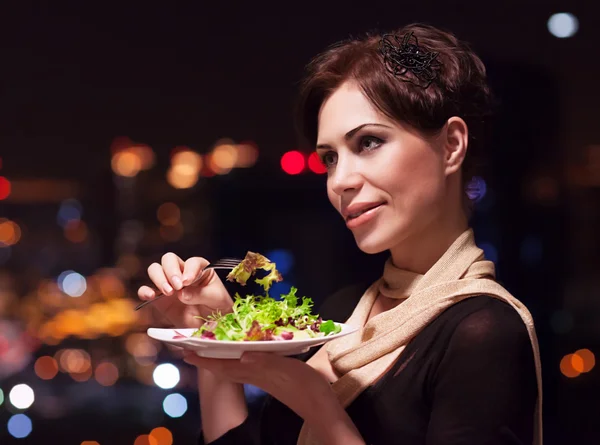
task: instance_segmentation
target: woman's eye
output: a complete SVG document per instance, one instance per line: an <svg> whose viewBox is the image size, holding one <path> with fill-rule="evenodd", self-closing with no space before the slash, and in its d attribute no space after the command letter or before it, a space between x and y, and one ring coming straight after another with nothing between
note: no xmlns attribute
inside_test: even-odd
<svg viewBox="0 0 600 445"><path fill-rule="evenodd" d="M335 152L326 152L321 156L321 160L324 165L324 166L328 168L334 165L337 160L337 156Z"/></svg>
<svg viewBox="0 0 600 445"><path fill-rule="evenodd" d="M362 150L367 150L367 151L375 149L379 147L383 142L383 140L379 138L372 136L364 136L360 138L359 143L359 148Z"/></svg>

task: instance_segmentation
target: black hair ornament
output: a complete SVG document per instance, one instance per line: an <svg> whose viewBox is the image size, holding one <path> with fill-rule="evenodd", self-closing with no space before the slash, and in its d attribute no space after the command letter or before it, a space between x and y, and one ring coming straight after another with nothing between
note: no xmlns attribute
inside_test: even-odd
<svg viewBox="0 0 600 445"><path fill-rule="evenodd" d="M409 32L402 38L394 34L386 34L381 38L379 51L382 55L384 60L384 64L389 72L404 81L412 83L425 89L437 78L438 71L441 67L441 63L437 59L438 53L426 50L419 46L417 38L413 32Z"/></svg>

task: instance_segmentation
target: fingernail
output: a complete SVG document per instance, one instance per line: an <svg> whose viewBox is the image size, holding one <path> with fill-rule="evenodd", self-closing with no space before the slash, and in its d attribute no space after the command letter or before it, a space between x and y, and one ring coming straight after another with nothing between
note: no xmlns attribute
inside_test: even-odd
<svg viewBox="0 0 600 445"><path fill-rule="evenodd" d="M173 284L176 290L180 290L182 287L182 283L181 279L177 276L173 276L171 279L171 281Z"/></svg>
<svg viewBox="0 0 600 445"><path fill-rule="evenodd" d="M190 284L192 279L188 276L184 276L183 279L183 284L188 285Z"/></svg>
<svg viewBox="0 0 600 445"><path fill-rule="evenodd" d="M166 282L163 286L163 289L165 293L170 294L173 290L171 286L167 283Z"/></svg>

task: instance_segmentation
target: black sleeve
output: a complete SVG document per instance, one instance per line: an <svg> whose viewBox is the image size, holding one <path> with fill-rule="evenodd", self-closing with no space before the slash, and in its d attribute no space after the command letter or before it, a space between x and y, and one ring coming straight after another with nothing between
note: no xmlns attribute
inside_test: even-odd
<svg viewBox="0 0 600 445"><path fill-rule="evenodd" d="M432 408L426 443L430 445L446 445L471 444L488 445L531 444L533 440L533 423L537 392L536 376L531 342L526 328L520 317L512 307L496 299L488 305L462 319L453 334L447 349L432 379Z"/></svg>
<svg viewBox="0 0 600 445"><path fill-rule="evenodd" d="M241 444L252 445L260 445L257 436L248 419L242 423L242 424L228 431L217 439L209 443L211 445L237 445ZM205 441L202 432L199 435L198 445L207 445Z"/></svg>

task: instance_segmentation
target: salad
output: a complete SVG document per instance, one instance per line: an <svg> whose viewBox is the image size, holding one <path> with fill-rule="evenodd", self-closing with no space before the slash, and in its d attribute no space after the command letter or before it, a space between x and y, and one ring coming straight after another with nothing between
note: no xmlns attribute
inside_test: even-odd
<svg viewBox="0 0 600 445"><path fill-rule="evenodd" d="M281 296L280 301L270 297L268 292L273 282L278 282L282 280L282 275L276 270L277 265L258 253L248 252L243 261L227 275L227 280L244 285L260 268L269 272L264 278L254 280L265 289L265 295L249 295L242 297L236 292L231 313L223 314L217 312L203 319L205 323L191 335L204 339L238 341L260 341L302 339L307 339L327 336L341 332L341 327L331 320L324 320L317 314L312 314L313 302L311 298L305 297L300 298L296 295L297 289L292 287L289 293Z"/></svg>

